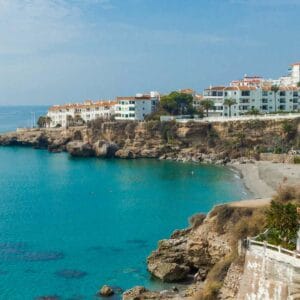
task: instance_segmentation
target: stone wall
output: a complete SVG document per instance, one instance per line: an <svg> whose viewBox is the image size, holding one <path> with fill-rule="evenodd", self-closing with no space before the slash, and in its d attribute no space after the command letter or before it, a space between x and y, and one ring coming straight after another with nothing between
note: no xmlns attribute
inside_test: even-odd
<svg viewBox="0 0 300 300"><path fill-rule="evenodd" d="M291 289L294 285L293 281L296 275L298 277L298 269L300 266L300 259L269 249L259 246L251 245L246 254L244 270L240 284L239 292L237 298L239 300L249 299L254 300L260 300L269 299L276 300L299 299L299 298L293 298L291 295L296 292Z"/></svg>

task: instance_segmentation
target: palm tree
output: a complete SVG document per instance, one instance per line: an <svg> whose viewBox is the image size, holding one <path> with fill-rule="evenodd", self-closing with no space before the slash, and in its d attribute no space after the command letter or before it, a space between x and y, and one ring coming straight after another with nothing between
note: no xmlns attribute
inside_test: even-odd
<svg viewBox="0 0 300 300"><path fill-rule="evenodd" d="M213 100L207 99L202 101L201 100L201 105L206 112L206 116L208 117L208 112L211 108L212 110L214 106L214 104Z"/></svg>
<svg viewBox="0 0 300 300"><path fill-rule="evenodd" d="M46 127L50 127L50 126L52 119L48 116L46 116L45 121L45 123Z"/></svg>
<svg viewBox="0 0 300 300"><path fill-rule="evenodd" d="M279 89L278 85L272 85L271 90L274 94L274 104L275 112L277 112L277 105L276 100L277 102L276 95Z"/></svg>
<svg viewBox="0 0 300 300"><path fill-rule="evenodd" d="M39 128L43 128L46 127L46 117L44 116L40 116L37 122L37 124Z"/></svg>
<svg viewBox="0 0 300 300"><path fill-rule="evenodd" d="M229 117L231 117L231 106L236 104L236 100L232 98L228 98L226 99L225 99L223 104L225 105L223 106L228 106L229 110Z"/></svg>

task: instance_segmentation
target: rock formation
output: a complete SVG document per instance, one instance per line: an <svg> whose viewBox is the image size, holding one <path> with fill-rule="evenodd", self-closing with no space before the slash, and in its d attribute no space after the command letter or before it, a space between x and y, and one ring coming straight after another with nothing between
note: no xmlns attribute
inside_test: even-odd
<svg viewBox="0 0 300 300"><path fill-rule="evenodd" d="M124 294L124 299L192 299L204 299L196 296L207 286L213 286L217 294L210 299L236 299L244 266L243 253L238 254L237 247L239 240L249 234L257 234L262 228L262 223L260 217L264 211L256 208L244 208L232 207L228 205L216 206L203 220L203 214L197 215L190 220L192 226L183 230L177 230L171 235L170 239L162 240L158 243L158 248L150 254L147 260L148 270L155 277L166 282L180 283L186 285L187 289L182 289L177 293L170 291L163 294L157 294L151 298L153 294L147 290L138 287L131 290ZM134 294L136 298L129 298ZM248 223L252 224L250 227Z"/></svg>
<svg viewBox="0 0 300 300"><path fill-rule="evenodd" d="M195 122L182 123L149 121L150 122L109 122L93 121L87 126L78 127L46 129L31 129L0 135L0 145L13 146L31 146L36 148L47 149L53 152L66 151L75 156L86 156L129 158L156 158L172 160L222 164L234 159L243 157L258 158L261 152L287 152L291 149L299 147L300 125L300 118L289 120L260 120L211 123L203 122L199 123ZM292 130L288 135L285 131L285 122L290 122Z"/></svg>

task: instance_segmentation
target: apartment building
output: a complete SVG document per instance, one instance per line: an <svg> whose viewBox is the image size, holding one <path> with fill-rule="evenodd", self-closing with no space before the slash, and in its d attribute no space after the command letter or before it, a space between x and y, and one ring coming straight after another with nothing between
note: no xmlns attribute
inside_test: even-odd
<svg viewBox="0 0 300 300"><path fill-rule="evenodd" d="M86 122L100 118L108 119L114 115L116 102L114 101L104 101L106 100L98 101L94 101L88 100L83 103L77 103L61 105L55 105L49 108L47 115L51 119L50 123L50 127L56 127L60 126L63 127L67 127L70 123L75 121L79 119Z"/></svg>
<svg viewBox="0 0 300 300"><path fill-rule="evenodd" d="M117 97L116 101L117 103L115 109L115 120L135 120L140 121L144 120L146 116L150 114L156 110L158 103L160 99L160 96L158 92L151 92L148 94L136 94L136 96L126 97Z"/></svg>
<svg viewBox="0 0 300 300"><path fill-rule="evenodd" d="M293 86L282 86L275 90L270 86L265 86L260 87L250 86L227 86L229 87L222 86L210 87L204 90L203 99L211 99L214 103L214 109L210 111L210 115L225 116L230 116L228 115L236 116L243 115L252 110L257 110L262 113L287 112L297 111L300 110L300 88ZM234 103L230 108L226 103L226 99L232 99Z"/></svg>

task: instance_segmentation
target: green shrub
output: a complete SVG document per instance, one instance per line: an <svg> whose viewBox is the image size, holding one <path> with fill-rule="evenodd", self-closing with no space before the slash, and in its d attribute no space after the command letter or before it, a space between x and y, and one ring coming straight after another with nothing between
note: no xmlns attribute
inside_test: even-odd
<svg viewBox="0 0 300 300"><path fill-rule="evenodd" d="M272 234L270 238L270 242L274 243L290 249L295 249L295 243L297 235L298 227L299 227L297 209L296 205L290 203L284 204L281 202L272 200L270 208L267 210L266 214L267 226L273 234Z"/></svg>

